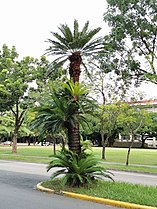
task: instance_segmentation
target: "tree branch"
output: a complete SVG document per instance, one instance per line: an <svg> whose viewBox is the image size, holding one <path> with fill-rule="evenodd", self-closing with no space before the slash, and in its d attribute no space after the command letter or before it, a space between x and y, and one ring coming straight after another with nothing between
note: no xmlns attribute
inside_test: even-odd
<svg viewBox="0 0 157 209"><path fill-rule="evenodd" d="M16 118L16 114L12 107L10 105L10 109L15 116Z"/></svg>

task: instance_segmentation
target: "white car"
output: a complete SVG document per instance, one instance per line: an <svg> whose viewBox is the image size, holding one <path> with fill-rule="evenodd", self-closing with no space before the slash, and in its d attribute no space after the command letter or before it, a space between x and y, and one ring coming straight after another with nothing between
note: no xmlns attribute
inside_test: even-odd
<svg viewBox="0 0 157 209"><path fill-rule="evenodd" d="M145 143L149 145L147 146L150 147L157 148L157 141L156 137L151 137L153 138L150 137L148 138L146 138Z"/></svg>
<svg viewBox="0 0 157 209"><path fill-rule="evenodd" d="M39 146L50 146L52 144L49 142L42 142L44 143L40 142L36 144Z"/></svg>
<svg viewBox="0 0 157 209"><path fill-rule="evenodd" d="M10 147L12 142L10 141L6 141L2 143L5 145L10 145Z"/></svg>

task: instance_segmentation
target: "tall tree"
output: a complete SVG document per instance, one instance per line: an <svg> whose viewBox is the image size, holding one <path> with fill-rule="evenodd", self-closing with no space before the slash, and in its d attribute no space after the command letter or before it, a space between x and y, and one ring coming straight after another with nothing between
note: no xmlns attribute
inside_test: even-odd
<svg viewBox="0 0 157 209"><path fill-rule="evenodd" d="M138 108L139 107L134 107L130 106L127 104L122 104L121 107L121 112L118 117L118 122L121 127L123 127L124 132L131 137L130 143L129 146L127 155L126 164L127 165L129 164L129 160L131 149L135 140L135 136L142 127L149 124L150 122L149 118L149 114L146 110Z"/></svg>
<svg viewBox="0 0 157 209"><path fill-rule="evenodd" d="M115 69L117 74L121 74L128 82L133 78L133 79L137 78L137 82L142 79L157 84L157 68L156 66L157 58L157 0L129 0L125 1L121 0L107 0L108 6L107 10L104 15L104 20L108 23L111 28L111 31L109 36L105 38L105 41L109 43L105 46L107 46L111 53L117 52L114 57Z"/></svg>
<svg viewBox="0 0 157 209"><path fill-rule="evenodd" d="M40 79L38 73L37 75L37 71L40 69L47 69L47 64L45 64L45 62L43 58L41 58L40 65L38 60L28 56L23 58L22 60L18 60L18 55L14 46L10 50L7 45L3 45L2 50L0 53L0 111L2 111L9 110L10 112L14 117L14 128L12 142L13 140L12 147L12 153L16 153L17 151L17 136L20 128L24 120L27 110L31 103L29 92L33 90L30 88L30 84L36 79Z"/></svg>
<svg viewBox="0 0 157 209"><path fill-rule="evenodd" d="M74 20L74 26L73 31L71 30L67 24L61 24L58 28L61 34L52 32L53 38L54 39L49 39L47 40L50 45L48 49L47 50L47 54L50 55L57 56L57 58L53 61L54 67L57 66L62 65L68 60L70 61L69 70L70 78L74 83L77 82L79 83L81 70L80 69L81 64L84 65L83 58L88 56L92 57L102 49L102 38L98 38L94 39L92 38L100 31L99 27L95 29L91 30L89 28L89 22L87 21L81 31L79 31L79 25L77 20ZM79 120L78 123L73 127L72 128L72 143L75 143L71 146L71 150L77 152L75 153L80 153L81 151L79 132ZM77 102L78 98L76 98L75 102L74 100L75 106L75 111L77 115L78 113L78 107Z"/></svg>
<svg viewBox="0 0 157 209"><path fill-rule="evenodd" d="M118 117L120 113L120 104L118 103L114 103L116 104L109 104L100 106L101 113L99 117L100 117L100 129L102 144L102 159L106 159L106 157L105 148L108 143L109 139L109 137L111 137L113 133L116 129L117 127L117 123Z"/></svg>

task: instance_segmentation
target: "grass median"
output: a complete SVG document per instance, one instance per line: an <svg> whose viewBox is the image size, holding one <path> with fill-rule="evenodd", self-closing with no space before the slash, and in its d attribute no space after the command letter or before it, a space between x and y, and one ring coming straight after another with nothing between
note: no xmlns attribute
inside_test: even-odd
<svg viewBox="0 0 157 209"><path fill-rule="evenodd" d="M150 206L157 207L157 198L156 200L157 194L157 188L152 186L146 186L135 184L124 183L118 182L103 181L99 180L87 187L71 187L65 186L61 184L61 180L57 179L55 180L47 180L42 183L42 186L57 191L64 191L73 192L81 194L84 194L96 197L99 197L107 199L115 200L137 204Z"/></svg>

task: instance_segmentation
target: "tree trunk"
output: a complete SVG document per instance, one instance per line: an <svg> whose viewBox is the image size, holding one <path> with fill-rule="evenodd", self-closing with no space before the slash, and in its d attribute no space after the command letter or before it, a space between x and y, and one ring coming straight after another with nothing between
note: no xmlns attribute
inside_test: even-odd
<svg viewBox="0 0 157 209"><path fill-rule="evenodd" d="M134 141L134 134L130 135L132 136L131 142L129 146L128 153L127 153L126 166L130 165L129 164L129 160L131 149L133 145Z"/></svg>
<svg viewBox="0 0 157 209"><path fill-rule="evenodd" d="M12 152L13 154L17 154L17 137L19 129L19 126L18 113L15 118L15 128L12 139L13 143L12 144Z"/></svg>
<svg viewBox="0 0 157 209"><path fill-rule="evenodd" d="M101 134L102 142L102 159L106 160L106 146L108 142L108 136L105 141L104 137L104 133L102 136Z"/></svg>
<svg viewBox="0 0 157 209"><path fill-rule="evenodd" d="M77 82L79 83L80 73L81 73L80 68L80 67L82 60L80 53L81 52L74 52L70 57L69 55L70 65L69 70L70 78L74 83Z"/></svg>
<svg viewBox="0 0 157 209"><path fill-rule="evenodd" d="M68 130L68 144L69 150L70 150L78 154L82 153L81 152L80 138L79 131L79 127L77 123L77 126L73 127L69 127Z"/></svg>
<svg viewBox="0 0 157 209"><path fill-rule="evenodd" d="M142 134L141 141L142 141L141 148L145 148L145 144L146 136L145 138L144 134Z"/></svg>
<svg viewBox="0 0 157 209"><path fill-rule="evenodd" d="M56 154L56 138L54 136L53 141L53 150L55 156Z"/></svg>
<svg viewBox="0 0 157 209"><path fill-rule="evenodd" d="M15 117L15 125L12 141L13 141L12 146L12 153L15 154L17 153L17 136L20 128L23 122L24 118L24 114L26 110L23 110L21 114L19 112L19 105L18 100L15 105L15 112L11 107L11 110Z"/></svg>
<svg viewBox="0 0 157 209"><path fill-rule="evenodd" d="M79 120L77 120L74 127L70 126L68 129L68 137L69 143L68 141L69 149L72 151L78 154L82 153L81 152L80 138L79 127ZM81 52L74 52L70 57L69 55L70 65L69 70L70 78L74 83L77 82L79 83L80 73L81 73L80 68L80 67L82 60L80 53ZM79 112L77 103L78 99L77 97L74 102L76 107L75 108L75 113L78 119L79 117Z"/></svg>
<svg viewBox="0 0 157 209"><path fill-rule="evenodd" d="M101 137L102 145L102 159L106 160L104 159L106 159L105 154L105 142L104 135L105 134L101 133Z"/></svg>
<svg viewBox="0 0 157 209"><path fill-rule="evenodd" d="M62 147L65 148L66 140L62 135Z"/></svg>
<svg viewBox="0 0 157 209"><path fill-rule="evenodd" d="M14 142L12 143L12 153L15 154L17 153L17 135L18 135L18 131L19 131L19 125L17 121L13 135L13 137L12 137L12 142ZM18 121L18 120L17 120Z"/></svg>
<svg viewBox="0 0 157 209"><path fill-rule="evenodd" d="M12 143L13 141L12 146L12 154L16 154L17 152L17 133L14 133L12 139Z"/></svg>

